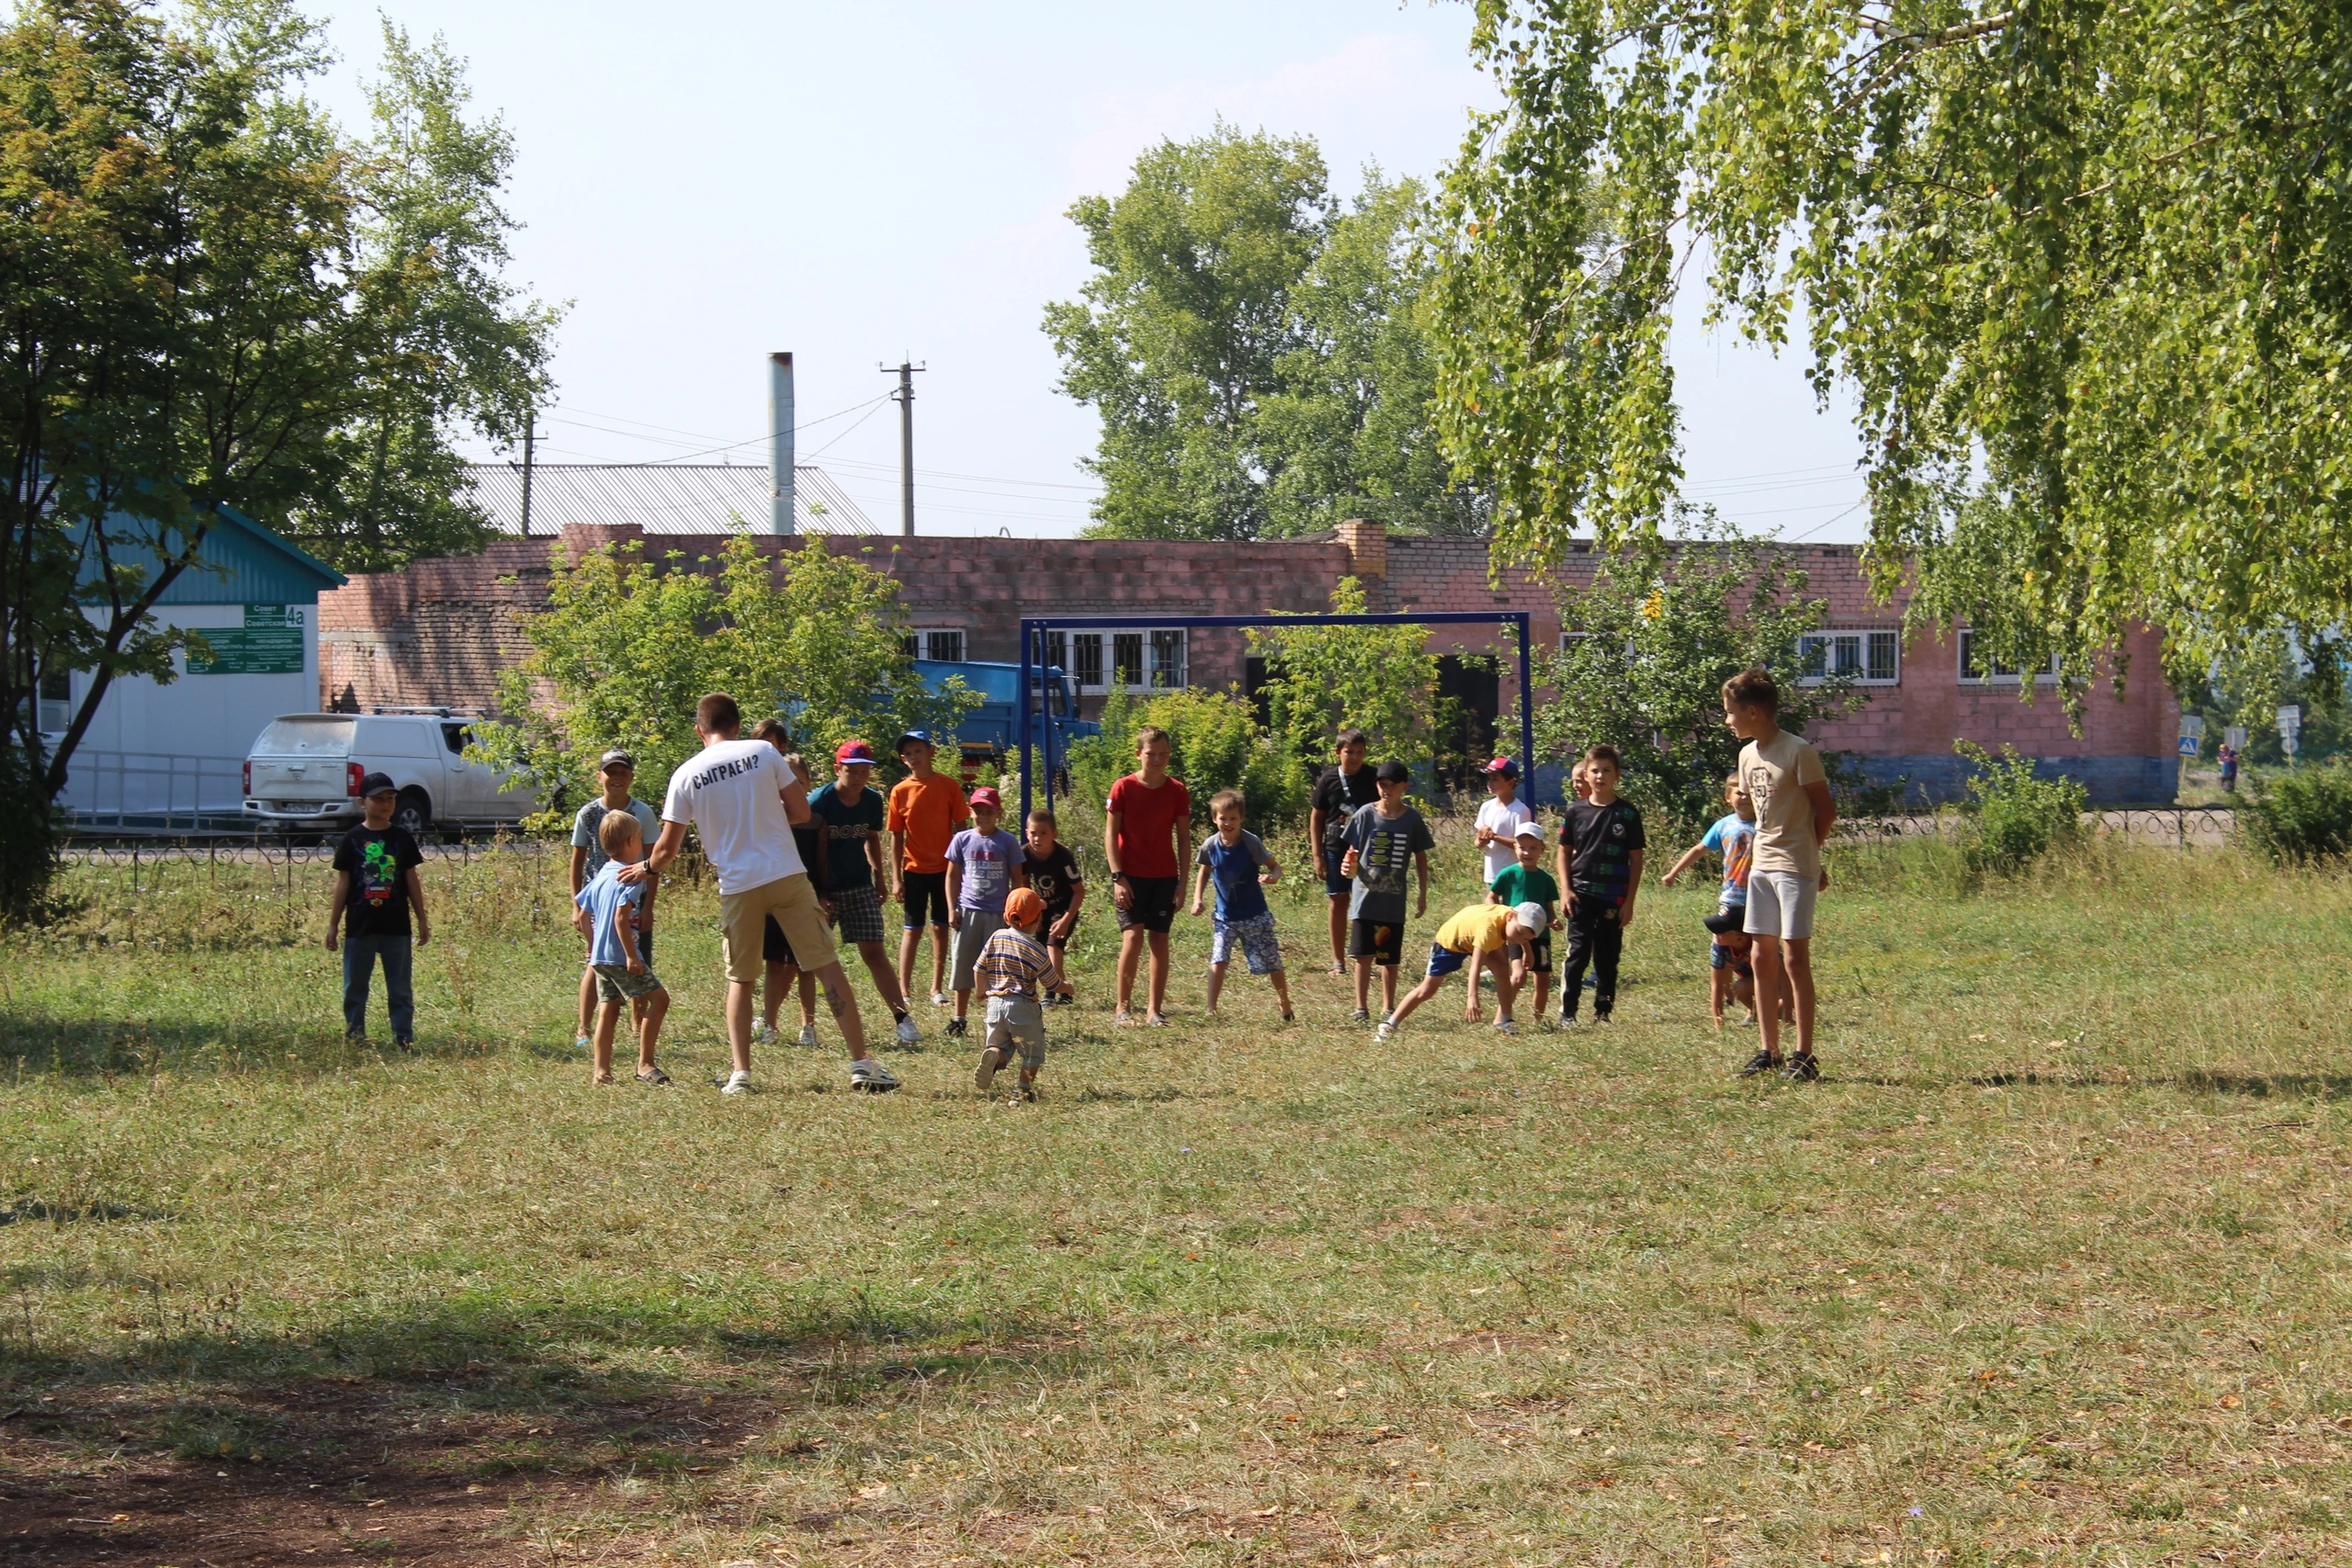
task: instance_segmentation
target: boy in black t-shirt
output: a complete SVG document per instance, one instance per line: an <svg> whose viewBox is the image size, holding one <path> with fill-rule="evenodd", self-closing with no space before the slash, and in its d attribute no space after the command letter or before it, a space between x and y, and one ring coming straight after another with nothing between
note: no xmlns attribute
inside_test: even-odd
<svg viewBox="0 0 2352 1568"><path fill-rule="evenodd" d="M1353 880L1341 873L1346 827L1356 811L1379 800L1374 771L1366 765L1368 735L1357 728L1340 731L1335 740L1337 761L1316 784L1310 801L1310 840L1318 847L1329 910L1329 919L1332 976L1343 976L1348 973L1345 956Z"/></svg>
<svg viewBox="0 0 2352 1568"><path fill-rule="evenodd" d="M1645 858L1645 838L1639 809L1615 796L1622 766L1616 749L1601 743L1589 748L1581 768L1589 790L1589 797L1570 805L1562 828L1556 857L1559 882L1567 889L1568 945L1562 979L1562 1023L1576 1021L1585 970L1589 962L1596 971L1595 1018L1607 1022L1613 1010L1623 931L1631 922Z"/></svg>
<svg viewBox="0 0 2352 1568"><path fill-rule="evenodd" d="M1076 1002L1074 988L1067 976L1066 950L1085 896L1081 869L1072 850L1057 843L1057 825L1052 811L1040 808L1030 811L1025 826L1024 860L1029 886L1044 903L1045 914L1038 935L1053 958L1055 968L1043 1000L1065 1005Z"/></svg>
<svg viewBox="0 0 2352 1568"><path fill-rule="evenodd" d="M392 779L381 773L369 773L361 779L364 823L349 830L337 844L332 865L335 873L325 943L328 952L342 951L344 1011L347 1036L364 1038L368 1000L375 964L379 958L383 966L390 1025L395 1043L404 1048L413 1045L413 998L412 985L412 909L416 948L429 942L430 926L418 872L423 857L413 835L391 822L398 795Z"/></svg>

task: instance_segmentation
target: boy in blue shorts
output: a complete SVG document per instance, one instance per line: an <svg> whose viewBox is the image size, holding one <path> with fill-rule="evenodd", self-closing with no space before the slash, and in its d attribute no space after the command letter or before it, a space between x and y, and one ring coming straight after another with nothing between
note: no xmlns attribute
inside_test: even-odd
<svg viewBox="0 0 2352 1568"><path fill-rule="evenodd" d="M1743 931L1754 830L1752 808L1741 800L1736 773L1724 779L1725 802L1734 809L1713 824L1698 844L1689 849L1661 878L1661 886L1669 887L1701 857L1711 852L1722 856L1724 871L1717 911L1703 921L1711 936L1711 1013L1715 1029L1724 1026L1725 999L1736 999L1748 1011L1745 1023L1754 1023L1752 968L1748 961L1749 943Z"/></svg>
<svg viewBox="0 0 2352 1568"><path fill-rule="evenodd" d="M1392 1039L1412 1011L1439 994L1447 976L1464 967L1474 953L1490 955L1497 962L1498 1032L1508 1036L1516 1032L1511 1011L1519 988L1501 955L1509 945L1532 943L1548 928L1548 918L1542 906L1528 902L1515 907L1473 906L1463 908L1440 927L1433 942L1425 977L1379 1025L1374 1038L1384 1043Z"/></svg>
<svg viewBox="0 0 2352 1568"><path fill-rule="evenodd" d="M1281 867L1260 838L1243 829L1245 798L1238 790L1227 789L1216 794L1208 804L1216 832L1205 840L1197 854L1191 913L1197 918L1204 913L1205 894L1213 881L1216 891L1210 971L1206 989L1206 1011L1214 1019L1233 951L1238 946L1252 975L1269 976L1286 1023L1294 1018L1274 920L1262 888L1280 880Z"/></svg>

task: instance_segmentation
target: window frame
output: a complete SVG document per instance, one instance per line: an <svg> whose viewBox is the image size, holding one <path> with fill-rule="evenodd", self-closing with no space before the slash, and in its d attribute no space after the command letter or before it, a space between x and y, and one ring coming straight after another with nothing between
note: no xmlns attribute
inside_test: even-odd
<svg viewBox="0 0 2352 1568"><path fill-rule="evenodd" d="M2023 672L2013 670L2005 672L1997 668L1984 673L1971 673L1972 653L1975 629L1972 627L1959 627L1955 637L1958 683L1964 686L2023 685ZM2037 684L2055 684L2059 678L2056 669L2057 656L2053 653L2045 666L2034 671L2032 678Z"/></svg>
<svg viewBox="0 0 2352 1568"><path fill-rule="evenodd" d="M968 628L960 626L922 626L908 627L902 637L902 648L908 649L908 657L933 662L963 663L970 661L968 648ZM956 640L956 658L940 660L933 650L933 637L953 637Z"/></svg>
<svg viewBox="0 0 2352 1568"><path fill-rule="evenodd" d="M1837 673L1826 658L1819 673L1815 671L1811 656L1814 647L1831 644L1832 639L1854 638L1856 663L1851 683L1860 687L1886 688L1901 685L1903 664L1902 635L1899 628L1864 626L1826 626L1801 636L1799 642L1799 668L1795 682L1800 685L1819 685ZM1882 648L1892 649L1892 673L1883 675L1871 674L1872 655Z"/></svg>
<svg viewBox="0 0 2352 1568"><path fill-rule="evenodd" d="M1075 626L1051 629L1047 637L1060 640L1069 662L1060 664L1080 696L1106 696L1113 688L1116 675L1127 678L1115 682L1131 696L1146 697L1184 688L1190 682L1190 629L1182 626L1156 626L1107 629ZM1176 659L1171 667L1165 660L1171 638ZM1090 665L1094 680L1087 680ZM1080 649L1091 649L1091 659Z"/></svg>

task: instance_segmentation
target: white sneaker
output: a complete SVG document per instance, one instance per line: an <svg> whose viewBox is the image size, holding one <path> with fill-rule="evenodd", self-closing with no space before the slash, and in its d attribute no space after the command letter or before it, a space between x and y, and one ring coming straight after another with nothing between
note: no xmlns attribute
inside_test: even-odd
<svg viewBox="0 0 2352 1568"><path fill-rule="evenodd" d="M751 1074L746 1070L738 1069L731 1071L720 1089L721 1094L727 1096L738 1096L752 1092Z"/></svg>
<svg viewBox="0 0 2352 1568"><path fill-rule="evenodd" d="M899 1089L899 1080L878 1062L869 1056L853 1061L850 1066L851 1089L854 1091L879 1093Z"/></svg>
<svg viewBox="0 0 2352 1568"><path fill-rule="evenodd" d="M951 998L944 991L934 990L930 995L931 1005L937 1007L945 1007L950 1005Z"/></svg>
<svg viewBox="0 0 2352 1568"><path fill-rule="evenodd" d="M815 1026L811 1024L803 1024L797 1038L798 1045L808 1048L818 1047L820 1043Z"/></svg>
<svg viewBox="0 0 2352 1568"><path fill-rule="evenodd" d="M910 1016L900 1016L896 1024L896 1038L900 1044L911 1046L919 1043L922 1037Z"/></svg>
<svg viewBox="0 0 2352 1568"><path fill-rule="evenodd" d="M1508 1020L1498 1021L1495 1029L1498 1033L1508 1036L1514 1036L1518 1033L1514 1021Z"/></svg>
<svg viewBox="0 0 2352 1568"><path fill-rule="evenodd" d="M1383 1020L1376 1028L1374 1037L1376 1042L1386 1042L1394 1038L1398 1032L1398 1026L1393 1021Z"/></svg>
<svg viewBox="0 0 2352 1568"><path fill-rule="evenodd" d="M752 1036L752 1043L760 1044L773 1044L777 1037L775 1030L771 1025L762 1022L755 1026Z"/></svg>

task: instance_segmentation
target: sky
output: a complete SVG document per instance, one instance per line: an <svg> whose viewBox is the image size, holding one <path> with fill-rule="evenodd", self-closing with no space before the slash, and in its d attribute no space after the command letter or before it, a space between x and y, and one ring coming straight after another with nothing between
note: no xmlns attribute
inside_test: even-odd
<svg viewBox="0 0 2352 1568"><path fill-rule="evenodd" d="M1057 361L1038 323L1047 301L1076 297L1089 268L1068 209L1080 196L1119 191L1136 154L1163 139L1203 135L1216 122L1316 138L1342 195L1372 162L1390 175L1433 175L1459 145L1471 107L1493 102L1492 85L1468 62L1468 6L1391 0L1097 0L1086 5L688 0L669 6L468 0L312 1L342 61L319 95L356 126L385 18L466 60L478 113L501 116L516 143L508 207L521 223L511 276L543 299L568 303L537 454L548 461L765 461L767 354L795 354L799 461L825 467L886 531L899 525L899 411L881 367L914 360L918 531L1047 536L1078 532L1095 488L1079 465L1097 435L1093 413L1057 392ZM1860 537L1862 517L1849 417L1817 412L1795 356L1774 358L1679 318L1673 344L1686 420L1686 491L1752 528L1826 542Z"/></svg>

